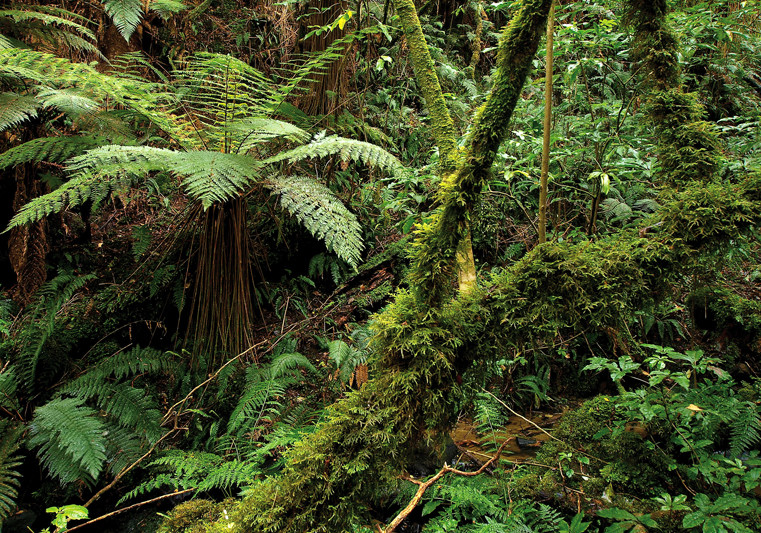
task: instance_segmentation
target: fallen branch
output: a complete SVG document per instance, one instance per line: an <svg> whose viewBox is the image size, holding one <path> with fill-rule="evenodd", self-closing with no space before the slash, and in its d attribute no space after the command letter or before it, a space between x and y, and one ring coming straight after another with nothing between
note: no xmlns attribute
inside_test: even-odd
<svg viewBox="0 0 761 533"><path fill-rule="evenodd" d="M129 510L161 500L175 496L178 496L196 490L195 488L184 489L184 490L156 497L152 499L134 504L129 506L106 514L99 517L67 529L66 531L72 531L99 521L124 512Z"/></svg>
<svg viewBox="0 0 761 533"><path fill-rule="evenodd" d="M448 473L469 477L477 476L482 473L499 458L505 447L514 436L504 441L493 457L485 463L476 471L471 472L463 471L450 467L445 463L440 471L427 481L423 482L415 479L410 476L403 478L419 486L418 490L409 503L394 519L382 533L392 533L409 515L419 503L427 489Z"/></svg>

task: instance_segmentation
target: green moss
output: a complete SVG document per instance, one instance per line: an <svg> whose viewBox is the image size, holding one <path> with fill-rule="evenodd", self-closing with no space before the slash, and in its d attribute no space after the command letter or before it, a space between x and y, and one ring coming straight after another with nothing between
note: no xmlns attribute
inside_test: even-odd
<svg viewBox="0 0 761 533"><path fill-rule="evenodd" d="M663 457L652 450L638 433L627 431L617 434L611 430L618 420L615 403L610 397L600 396L584 403L578 408L566 413L553 434L562 442L552 441L545 444L537 455L537 462L549 465L556 465L562 462L561 453L571 453L575 457L583 456L579 451L588 454L589 464L585 466L584 476L578 476L565 481L575 487L583 487L587 497L599 497L610 484L616 493L622 491L646 496L668 484L666 463ZM560 486L562 482L559 471L553 471L551 477ZM577 471L580 464L571 462ZM584 481L585 476L592 482Z"/></svg>
<svg viewBox="0 0 761 533"><path fill-rule="evenodd" d="M223 518L227 508L232 508L232 501L216 502L200 499L181 503L172 510L156 532L159 533L206 533L210 530L211 524Z"/></svg>
<svg viewBox="0 0 761 533"><path fill-rule="evenodd" d="M661 231L670 236L681 239L693 248L722 245L737 239L756 223L761 215L761 206L750 198L745 184L734 184L719 182L706 183L702 181L686 182L682 190L664 190L661 195L663 205L657 216L662 224Z"/></svg>

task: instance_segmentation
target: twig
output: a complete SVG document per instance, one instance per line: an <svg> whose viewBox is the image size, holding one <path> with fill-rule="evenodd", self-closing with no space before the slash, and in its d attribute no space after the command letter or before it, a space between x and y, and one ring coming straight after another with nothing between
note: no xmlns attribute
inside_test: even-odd
<svg viewBox="0 0 761 533"><path fill-rule="evenodd" d="M179 429L175 428L165 434L154 443L146 453L126 468L120 471L110 483L104 487L88 500L84 505L84 507L88 507L114 486L124 475L139 464L152 453L161 442Z"/></svg>
<svg viewBox="0 0 761 533"><path fill-rule="evenodd" d="M409 503L394 519L382 533L392 533L409 515L419 503L427 489L448 473L470 477L476 476L482 473L493 463L498 459L508 442L514 438L514 436L504 441L494 456L480 467L477 471L469 472L463 471L450 467L445 463L441 470L426 482L419 481L409 476L403 478L419 486L418 490Z"/></svg>
<svg viewBox="0 0 761 533"><path fill-rule="evenodd" d="M175 496L178 496L196 490L195 487L176 492L162 495L146 501L140 502L118 510L106 514L99 517L67 529L67 531L72 531L99 521L124 512L141 506L150 504L160 500Z"/></svg>
<svg viewBox="0 0 761 533"><path fill-rule="evenodd" d="M205 380L191 390L185 397L174 404L168 409L162 420L162 424L167 423L174 412L175 414L175 409L188 401L195 392L209 383L218 377L222 370L245 355L246 355L256 348L268 342L265 340L251 346L242 352L232 358L219 368Z"/></svg>

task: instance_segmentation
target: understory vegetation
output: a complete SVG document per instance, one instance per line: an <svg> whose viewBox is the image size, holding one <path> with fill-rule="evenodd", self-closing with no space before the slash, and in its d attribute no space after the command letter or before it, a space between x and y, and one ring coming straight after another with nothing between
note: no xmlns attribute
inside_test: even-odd
<svg viewBox="0 0 761 533"><path fill-rule="evenodd" d="M29 1L0 6L0 250L0 531L234 532L752 532L761 530L761 128L761 5L755 0L591 0L291 2L219 0L101 0L85 3Z"/></svg>

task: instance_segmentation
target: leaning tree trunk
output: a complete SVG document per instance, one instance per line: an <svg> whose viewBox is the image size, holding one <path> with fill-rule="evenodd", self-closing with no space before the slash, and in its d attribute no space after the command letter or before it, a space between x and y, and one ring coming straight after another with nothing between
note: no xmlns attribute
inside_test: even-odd
<svg viewBox="0 0 761 533"><path fill-rule="evenodd" d="M398 475L411 465L420 441L433 445L451 428L455 406L460 399L457 363L463 359L460 350L467 350L446 325L448 310L430 305L420 293L400 292L393 303L375 321L376 336L373 344L374 378L328 410L326 422L292 448L287 455L288 463L281 477L267 479L256 487L231 516L231 525L239 531L262 532L345 532L368 520L367 505L395 483ZM488 172L497 149L507 131L507 124L528 73L546 22L551 0L528 0L501 39L495 87L484 109L478 115L470 140L467 154L456 170L447 175L439 195L442 204L435 221L419 231L416 246L416 278L443 297L440 265L447 273L454 268L455 251L466 234L468 214ZM439 242L451 247L445 251L435 251ZM457 236L442 235L453 228Z"/></svg>

